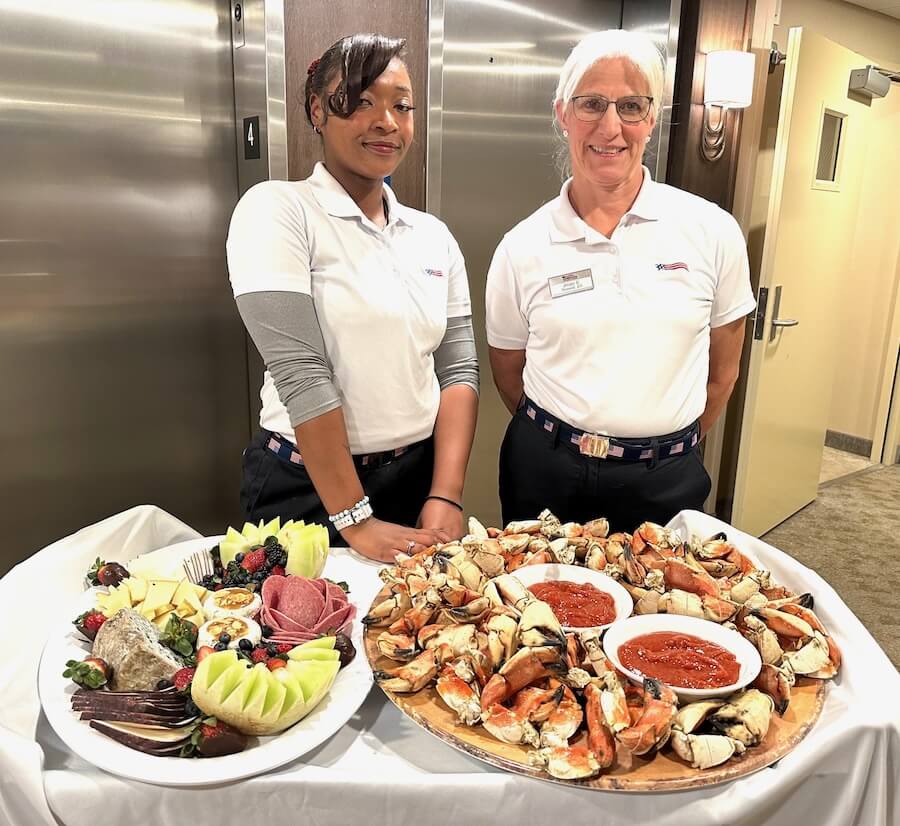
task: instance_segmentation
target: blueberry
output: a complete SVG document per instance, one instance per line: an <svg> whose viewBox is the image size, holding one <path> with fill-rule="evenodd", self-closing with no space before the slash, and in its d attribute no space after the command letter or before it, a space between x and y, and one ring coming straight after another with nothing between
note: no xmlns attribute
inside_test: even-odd
<svg viewBox="0 0 900 826"><path fill-rule="evenodd" d="M214 647L215 652L216 651L222 651L227 649L227 644L222 642L218 642Z"/></svg>
<svg viewBox="0 0 900 826"><path fill-rule="evenodd" d="M246 638L242 638L238 644L240 649L244 651L251 651L254 647L252 642Z"/></svg>
<svg viewBox="0 0 900 826"><path fill-rule="evenodd" d="M173 686L173 684L170 680L164 679L160 679L156 685L156 689L161 691Z"/></svg>
<svg viewBox="0 0 900 826"><path fill-rule="evenodd" d="M234 558L234 561L239 564L243 561L245 555L241 552L238 552Z"/></svg>
<svg viewBox="0 0 900 826"><path fill-rule="evenodd" d="M267 653L269 657L274 657L278 654L276 645L268 645L266 649Z"/></svg>
<svg viewBox="0 0 900 826"><path fill-rule="evenodd" d="M266 625L262 625L261 629L263 637L269 637L273 635L273 630L270 626Z"/></svg>
<svg viewBox="0 0 900 826"><path fill-rule="evenodd" d="M186 716L199 716L200 710L196 704L194 703L192 699L188 698L185 704L185 712Z"/></svg>
<svg viewBox="0 0 900 826"><path fill-rule="evenodd" d="M225 644L227 646L228 643L230 643L231 639L230 635L226 631L219 635L218 641Z"/></svg>

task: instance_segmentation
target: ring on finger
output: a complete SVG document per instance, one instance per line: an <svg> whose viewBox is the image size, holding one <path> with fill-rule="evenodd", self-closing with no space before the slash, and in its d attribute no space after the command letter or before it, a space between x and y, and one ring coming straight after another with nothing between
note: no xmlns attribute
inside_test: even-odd
<svg viewBox="0 0 900 826"><path fill-rule="evenodd" d="M413 540L408 540L406 550L407 554L411 553L416 544L417 543Z"/></svg>

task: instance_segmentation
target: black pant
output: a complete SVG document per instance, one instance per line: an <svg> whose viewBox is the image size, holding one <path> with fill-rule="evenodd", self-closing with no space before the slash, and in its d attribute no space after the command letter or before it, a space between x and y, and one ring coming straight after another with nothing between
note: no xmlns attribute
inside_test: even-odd
<svg viewBox="0 0 900 826"><path fill-rule="evenodd" d="M329 528L331 544L342 544L339 536L327 519L328 515L305 468L277 455L264 446L270 434L260 431L245 451L243 458L240 502L248 521L270 520L277 516L284 520L291 519L324 525ZM405 525L414 526L431 486L433 466L433 439L418 444L402 455L380 465L363 467L359 461L354 460L362 485L377 518Z"/></svg>
<svg viewBox="0 0 900 826"><path fill-rule="evenodd" d="M576 446L558 442L557 433L550 434L538 427L520 408L509 423L501 448L499 475L500 496L504 523L514 520L535 519L543 508L548 508L562 521L585 522L596 517L607 517L612 531L632 531L645 520L664 524L683 508L701 510L711 487L711 482L696 449L681 455L660 460L651 468L651 461L633 462L594 458L580 454Z"/></svg>

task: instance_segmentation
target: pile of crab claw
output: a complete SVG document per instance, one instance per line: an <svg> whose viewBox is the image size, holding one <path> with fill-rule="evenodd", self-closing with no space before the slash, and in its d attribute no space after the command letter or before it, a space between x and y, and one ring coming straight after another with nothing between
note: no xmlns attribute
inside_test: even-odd
<svg viewBox="0 0 900 826"><path fill-rule="evenodd" d="M681 538L675 531L645 522L633 534L611 533L606 519L563 524L547 510L536 520L513 522L500 531L469 519L469 535L456 542L432 547L414 555L398 555L395 565L380 571L386 588L363 622L368 628L386 627L375 640L380 654L402 665L374 672L379 684L393 693L415 693L433 684L438 695L466 726L480 725L499 741L531 747L529 762L560 780L590 778L611 767L630 764L631 756L649 755L669 744L677 756L698 770L716 766L762 742L774 713L785 714L797 676L827 679L837 675L841 653L813 611L811 594L797 595L777 584L721 534L705 540ZM566 634L549 606L535 597L512 573L521 566L551 562L584 565L618 580L633 597L635 614L664 612L701 617L735 629L757 646L764 666L752 686L721 701L702 701L680 706L670 687L648 678L639 687L618 673L605 655L597 632Z"/></svg>

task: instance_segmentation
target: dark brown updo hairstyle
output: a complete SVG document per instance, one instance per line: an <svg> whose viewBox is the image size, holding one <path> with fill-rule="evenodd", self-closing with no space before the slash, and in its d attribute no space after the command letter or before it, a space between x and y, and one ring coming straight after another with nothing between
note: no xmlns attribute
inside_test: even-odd
<svg viewBox="0 0 900 826"><path fill-rule="evenodd" d="M372 33L348 35L330 46L321 57L310 65L305 88L305 109L308 120L313 125L310 102L312 95L318 95L324 102L325 119L330 113L342 118L349 118L358 107L361 95L385 70L392 59L400 55L406 44L405 40ZM338 85L331 95L325 96L326 89L336 76L340 77Z"/></svg>

